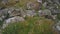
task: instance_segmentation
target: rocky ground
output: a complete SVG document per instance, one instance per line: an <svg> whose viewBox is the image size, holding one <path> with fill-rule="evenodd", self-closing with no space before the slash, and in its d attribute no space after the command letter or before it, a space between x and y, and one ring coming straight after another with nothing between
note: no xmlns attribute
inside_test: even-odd
<svg viewBox="0 0 60 34"><path fill-rule="evenodd" d="M51 26L54 31L58 31L56 32L59 34L60 28L60 0L12 0L14 1L10 0L1 0L0 3L0 30L5 29L9 24L14 23L27 21L25 20L30 18L27 17L31 17L32 20L35 16L36 17L43 17L49 20L52 20L54 24L53 25L51 24L53 26ZM42 20L41 24L43 22ZM38 18L38 19L39 19L40 18ZM50 23L51 23L51 22L50 21Z"/></svg>

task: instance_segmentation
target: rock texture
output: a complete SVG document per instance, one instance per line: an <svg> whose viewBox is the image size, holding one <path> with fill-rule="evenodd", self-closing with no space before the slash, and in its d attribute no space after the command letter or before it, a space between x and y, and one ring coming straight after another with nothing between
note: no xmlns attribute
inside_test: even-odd
<svg viewBox="0 0 60 34"><path fill-rule="evenodd" d="M58 14L60 14L60 0L37 0L35 2L33 1L32 3L31 1L24 1L24 3L20 3L20 1L22 1L22 0L3 0L0 2L0 4L2 4L1 6L3 6L3 7L0 7L0 21L3 21L3 24L2 24L3 25L2 28L5 28L7 25L11 23L14 23L14 22L20 22L20 21L24 21L25 19L24 19L26 16L33 17L38 15L39 17L44 16L44 17L53 19L53 20L57 20L57 16L58 16ZM56 23L56 25L53 25L56 26L56 29L57 31L60 31L60 26L59 26L60 25L60 22ZM18 5L19 7L15 6L15 4ZM24 5L23 8L22 5ZM11 4L12 6L10 6ZM24 8L24 7L26 7ZM19 2L19 3L18 3ZM5 7L6 6L6 7ZM25 9L26 8L26 9ZM1 23L0 23L1 24Z"/></svg>
<svg viewBox="0 0 60 34"><path fill-rule="evenodd" d="M31 16L32 17L36 15L36 11L34 10L26 10L26 14L27 16Z"/></svg>
<svg viewBox="0 0 60 34"><path fill-rule="evenodd" d="M12 23L17 23L18 22L25 21L23 17L15 16L17 17L13 17L5 20L2 27L3 29L7 26Z"/></svg>
<svg viewBox="0 0 60 34"><path fill-rule="evenodd" d="M39 10L38 12L39 16L50 15L51 15L51 11L47 9L43 10Z"/></svg>

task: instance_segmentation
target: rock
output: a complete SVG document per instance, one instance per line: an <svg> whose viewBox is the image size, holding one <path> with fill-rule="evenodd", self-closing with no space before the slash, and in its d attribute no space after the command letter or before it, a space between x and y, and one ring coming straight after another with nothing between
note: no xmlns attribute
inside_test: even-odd
<svg viewBox="0 0 60 34"><path fill-rule="evenodd" d="M46 9L47 5L47 2L45 2L42 4Z"/></svg>
<svg viewBox="0 0 60 34"><path fill-rule="evenodd" d="M16 17L9 18L5 20L2 27L3 29L11 23L17 23L18 22L25 21L23 17L15 16Z"/></svg>
<svg viewBox="0 0 60 34"><path fill-rule="evenodd" d="M0 10L0 18L1 16L4 20L5 19L16 16L20 16L25 17L26 16L25 11L21 8L10 7L8 8L7 8Z"/></svg>
<svg viewBox="0 0 60 34"><path fill-rule="evenodd" d="M6 5L8 2L8 0L2 0L2 4Z"/></svg>
<svg viewBox="0 0 60 34"><path fill-rule="evenodd" d="M52 16L55 21L57 19L57 15L54 15Z"/></svg>
<svg viewBox="0 0 60 34"><path fill-rule="evenodd" d="M28 2L27 4L27 8L30 9L31 9L36 5L31 2Z"/></svg>
<svg viewBox="0 0 60 34"><path fill-rule="evenodd" d="M52 3L53 3L53 0L47 0L47 2Z"/></svg>
<svg viewBox="0 0 60 34"><path fill-rule="evenodd" d="M26 15L32 17L36 15L36 14L35 10L26 10Z"/></svg>
<svg viewBox="0 0 60 34"><path fill-rule="evenodd" d="M47 9L43 9L45 10L39 10L38 12L39 16L50 15L51 15L51 11Z"/></svg>
<svg viewBox="0 0 60 34"><path fill-rule="evenodd" d="M59 5L58 7L58 4L54 3L55 4L51 3L49 4L48 2L47 6L48 10L49 8L53 9L57 9L56 8L58 9Z"/></svg>
<svg viewBox="0 0 60 34"><path fill-rule="evenodd" d="M20 15L22 17L26 17L26 14L25 9L24 11L21 7L20 10L21 8Z"/></svg>
<svg viewBox="0 0 60 34"><path fill-rule="evenodd" d="M27 5L27 9L31 9L38 10L41 8L41 4L40 3L28 2Z"/></svg>
<svg viewBox="0 0 60 34"><path fill-rule="evenodd" d="M59 0L46 0L43 4L44 6L44 4L47 6L45 8L49 9L54 8L58 8L60 5ZM46 4L44 3L48 3Z"/></svg>
<svg viewBox="0 0 60 34"><path fill-rule="evenodd" d="M52 12L52 14L60 14L60 9L53 9Z"/></svg>
<svg viewBox="0 0 60 34"><path fill-rule="evenodd" d="M60 5L60 0L54 0L52 1Z"/></svg>
<svg viewBox="0 0 60 34"><path fill-rule="evenodd" d="M8 9L2 9L4 10L0 10L0 17L4 19L7 18L8 13Z"/></svg>
<svg viewBox="0 0 60 34"><path fill-rule="evenodd" d="M19 2L19 0L2 0L1 4L5 6L5 7L10 6L12 6Z"/></svg>
<svg viewBox="0 0 60 34"><path fill-rule="evenodd" d="M17 16L15 17L13 17L6 20L6 23L16 22L20 21L24 21L25 20L21 17Z"/></svg>
<svg viewBox="0 0 60 34"><path fill-rule="evenodd" d="M15 16L20 15L20 9L18 8L9 8L9 11L8 12L10 16L11 17Z"/></svg>
<svg viewBox="0 0 60 34"><path fill-rule="evenodd" d="M15 8L9 8L8 12L10 16L11 17L12 17L12 13L14 9Z"/></svg>
<svg viewBox="0 0 60 34"><path fill-rule="evenodd" d="M9 12L9 17L19 16L24 17L26 16L25 11L21 8L9 8L8 14Z"/></svg>
<svg viewBox="0 0 60 34"><path fill-rule="evenodd" d="M60 31L60 20L59 22L55 24L53 28L57 31Z"/></svg>
<svg viewBox="0 0 60 34"><path fill-rule="evenodd" d="M43 14L42 10L39 10L38 13L39 16L42 16L42 12Z"/></svg>
<svg viewBox="0 0 60 34"><path fill-rule="evenodd" d="M20 15L20 9L13 7L9 7L11 8L7 8L0 10L0 17L2 17L4 19L15 16Z"/></svg>
<svg viewBox="0 0 60 34"><path fill-rule="evenodd" d="M37 0L37 2L42 3L42 0Z"/></svg>

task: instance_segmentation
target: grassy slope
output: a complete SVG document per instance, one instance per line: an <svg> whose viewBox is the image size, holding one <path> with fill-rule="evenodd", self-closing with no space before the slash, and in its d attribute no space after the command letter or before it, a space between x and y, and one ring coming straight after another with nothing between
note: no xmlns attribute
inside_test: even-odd
<svg viewBox="0 0 60 34"><path fill-rule="evenodd" d="M18 23L11 24L7 27L4 29L2 33L5 34L54 34L53 30L51 29L53 28L51 28L54 23L53 21L48 19L36 17L32 18L29 18L25 20L27 21Z"/></svg>

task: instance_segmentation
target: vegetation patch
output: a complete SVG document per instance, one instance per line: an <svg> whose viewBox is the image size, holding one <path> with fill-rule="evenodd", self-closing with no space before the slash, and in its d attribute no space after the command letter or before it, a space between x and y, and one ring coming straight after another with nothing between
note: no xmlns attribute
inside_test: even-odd
<svg viewBox="0 0 60 34"><path fill-rule="evenodd" d="M51 20L47 19L38 17L34 17L34 18L29 17L29 19L25 19L27 20L25 22L21 22L10 24L9 26L2 30L2 34L53 34L54 32L52 30L52 25L55 23Z"/></svg>

